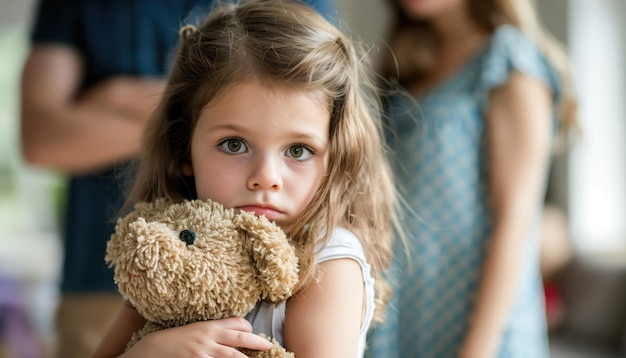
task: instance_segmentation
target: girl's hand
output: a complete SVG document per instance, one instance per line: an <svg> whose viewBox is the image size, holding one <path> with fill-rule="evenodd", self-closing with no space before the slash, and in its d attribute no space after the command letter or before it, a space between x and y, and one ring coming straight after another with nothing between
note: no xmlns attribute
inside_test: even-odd
<svg viewBox="0 0 626 358"><path fill-rule="evenodd" d="M246 355L238 351L235 347L247 348L257 350L269 350L273 345L264 338L252 333L252 325L241 316L218 320L197 322L182 326L163 330L152 333L142 339L126 353L122 357L183 357L246 358Z"/></svg>

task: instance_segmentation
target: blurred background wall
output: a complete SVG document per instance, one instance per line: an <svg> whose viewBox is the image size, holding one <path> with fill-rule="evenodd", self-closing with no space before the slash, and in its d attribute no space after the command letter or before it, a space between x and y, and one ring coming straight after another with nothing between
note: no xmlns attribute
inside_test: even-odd
<svg viewBox="0 0 626 358"><path fill-rule="evenodd" d="M550 199L568 214L569 236L577 256L613 270L626 268L626 106L626 23L622 20L626 10L626 2L622 0L536 0L544 26L566 44L572 60L574 82L579 98L582 136L571 150L555 160L550 187ZM0 5L0 286L0 300L14 300L7 286L18 281L21 292L17 292L28 313L35 332L41 337L44 346L53 340L52 314L56 303L56 282L62 254L59 249L59 195L63 189L63 178L54 172L26 167L21 160L19 150L19 83L21 68L28 49L28 36L34 0L1 0ZM389 14L384 0L337 0L342 29L365 43L375 60L384 49L384 40ZM626 329L623 328L623 340L626 340Z"/></svg>
<svg viewBox="0 0 626 358"><path fill-rule="evenodd" d="M19 355L42 354L53 342L53 315L57 302L57 282L61 259L58 218L58 192L64 188L62 178L53 172L28 167L22 164L19 152L19 84L22 66L28 51L28 32L31 15L32 0L1 0L0 5L0 358L10 351L20 351ZM39 342L39 347L32 341Z"/></svg>
<svg viewBox="0 0 626 358"><path fill-rule="evenodd" d="M580 112L584 133L581 143L573 149L569 174L570 181L569 190L572 235L577 245L585 252L614 252L618 261L624 262L626 234L626 104L624 100L626 92L626 24L623 20L626 13L626 2L619 0L589 1L584 0L570 0L568 34L570 41L569 47L572 59L577 91L580 96Z"/></svg>

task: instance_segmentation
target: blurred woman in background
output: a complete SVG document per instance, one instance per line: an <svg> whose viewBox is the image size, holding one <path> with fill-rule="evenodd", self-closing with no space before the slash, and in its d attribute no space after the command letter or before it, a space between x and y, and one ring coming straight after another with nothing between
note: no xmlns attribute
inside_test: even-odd
<svg viewBox="0 0 626 358"><path fill-rule="evenodd" d="M394 0L395 23L389 38L391 53L383 63L383 75L393 83L385 98L388 114L389 142L395 159L396 173L411 212L406 228L413 240L410 252L396 255L396 288L386 324L372 331L369 343L370 357L461 357L465 358L512 357L546 357L548 353L544 304L538 254L541 215L551 155L557 133L564 133L575 124L574 102L569 83L567 60L562 47L542 30L529 0Z"/></svg>

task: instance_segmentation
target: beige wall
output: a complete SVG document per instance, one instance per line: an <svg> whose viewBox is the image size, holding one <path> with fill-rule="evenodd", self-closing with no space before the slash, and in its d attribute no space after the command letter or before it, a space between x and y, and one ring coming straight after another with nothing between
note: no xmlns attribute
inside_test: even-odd
<svg viewBox="0 0 626 358"><path fill-rule="evenodd" d="M19 24L17 25L27 24L30 22L32 7L36 0L0 0L0 26L12 25Z"/></svg>
<svg viewBox="0 0 626 358"><path fill-rule="evenodd" d="M389 22L389 10L387 4L388 0L335 0L343 23L342 30L356 40L360 40L366 44L378 46L383 46L384 39ZM373 55L377 54L375 49Z"/></svg>

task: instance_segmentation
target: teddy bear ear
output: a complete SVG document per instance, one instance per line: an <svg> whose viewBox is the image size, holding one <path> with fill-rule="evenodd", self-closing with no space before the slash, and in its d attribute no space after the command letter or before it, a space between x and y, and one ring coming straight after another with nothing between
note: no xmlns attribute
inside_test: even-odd
<svg viewBox="0 0 626 358"><path fill-rule="evenodd" d="M133 210L117 220L114 232L107 243L105 261L109 267L112 267L118 259L123 251L123 245L124 239L129 233L129 227L131 223L137 221L137 220L153 210L154 203L140 202L135 205Z"/></svg>
<svg viewBox="0 0 626 358"><path fill-rule="evenodd" d="M128 235L129 231L128 228L130 223L136 219L135 215L130 214L126 216L118 219L116 224L115 231L111 236L107 243L105 261L109 267L113 267L116 263L123 251L123 244L124 238Z"/></svg>
<svg viewBox="0 0 626 358"><path fill-rule="evenodd" d="M107 243L106 250L105 263L106 261L108 267L112 267L119 257L121 250L121 239L123 235L122 230L123 222L122 224L123 219L119 218L117 222L115 232L111 236Z"/></svg>
<svg viewBox="0 0 626 358"><path fill-rule="evenodd" d="M258 274L262 287L262 299L275 303L283 301L291 296L299 278L298 269L298 260L295 251L284 232L276 225L263 217L258 217L248 212L241 212L235 219L235 224L244 234L245 246L249 250Z"/></svg>

